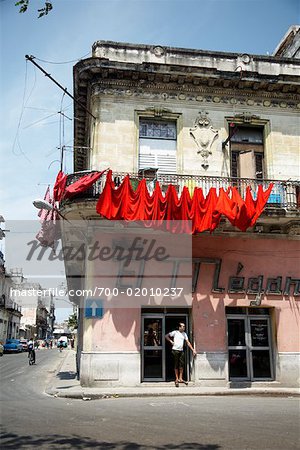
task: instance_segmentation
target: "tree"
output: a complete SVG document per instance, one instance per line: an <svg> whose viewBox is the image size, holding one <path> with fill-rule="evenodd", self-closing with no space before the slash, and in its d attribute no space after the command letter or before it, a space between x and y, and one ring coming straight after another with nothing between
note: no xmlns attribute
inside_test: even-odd
<svg viewBox="0 0 300 450"><path fill-rule="evenodd" d="M71 331L78 328L78 322L77 315L78 314L74 313L73 314L69 316L68 321L68 327Z"/></svg>
<svg viewBox="0 0 300 450"><path fill-rule="evenodd" d="M45 1L45 5L43 8L39 9L38 10L38 14L39 12L38 18L48 15L48 14L53 8L52 1L47 0ZM19 13L25 13L28 9L30 0L20 0L14 4L16 5L14 6L20 6Z"/></svg>

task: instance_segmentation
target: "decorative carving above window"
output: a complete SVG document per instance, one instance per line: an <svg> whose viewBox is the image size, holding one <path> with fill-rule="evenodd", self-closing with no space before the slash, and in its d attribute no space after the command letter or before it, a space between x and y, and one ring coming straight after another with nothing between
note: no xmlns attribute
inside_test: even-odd
<svg viewBox="0 0 300 450"><path fill-rule="evenodd" d="M165 108L153 107L149 107L151 108L146 108L146 111L150 113L151 116L163 118L166 114L168 118L168 116L171 111L170 109Z"/></svg>
<svg viewBox="0 0 300 450"><path fill-rule="evenodd" d="M251 124L252 123L258 121L256 120L260 120L260 117L256 115L254 115L250 112L244 112L241 114L236 114L234 117L234 119L241 121L243 123Z"/></svg>
<svg viewBox="0 0 300 450"><path fill-rule="evenodd" d="M196 119L194 127L190 129L190 134L194 140L198 148L197 153L201 155L202 159L202 163L201 165L205 170L209 167L208 158L212 153L212 146L214 142L218 136L218 131L213 128L207 112L200 112Z"/></svg>

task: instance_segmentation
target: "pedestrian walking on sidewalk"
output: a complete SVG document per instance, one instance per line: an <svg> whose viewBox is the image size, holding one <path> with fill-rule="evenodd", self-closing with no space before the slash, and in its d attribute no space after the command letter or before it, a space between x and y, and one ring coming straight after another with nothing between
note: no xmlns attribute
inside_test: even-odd
<svg viewBox="0 0 300 450"><path fill-rule="evenodd" d="M183 379L184 361L184 343L190 348L193 353L193 356L196 356L196 351L190 342L189 342L187 334L185 332L185 324L181 322L178 325L178 330L175 330L169 333L165 336L165 339L172 344L172 352L174 360L175 382L175 386L179 388L179 383L183 383L187 385L189 383Z"/></svg>

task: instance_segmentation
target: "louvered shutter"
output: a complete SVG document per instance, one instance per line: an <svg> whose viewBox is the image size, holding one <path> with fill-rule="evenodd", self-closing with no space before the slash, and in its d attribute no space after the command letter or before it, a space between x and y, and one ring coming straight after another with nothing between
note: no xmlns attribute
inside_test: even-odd
<svg viewBox="0 0 300 450"><path fill-rule="evenodd" d="M140 146L139 151L139 169L148 168L157 168L159 173L174 174L177 172L176 157L176 148L177 144L176 139L176 126L175 122L169 122L171 123L143 120L140 123L140 137L139 142Z"/></svg>

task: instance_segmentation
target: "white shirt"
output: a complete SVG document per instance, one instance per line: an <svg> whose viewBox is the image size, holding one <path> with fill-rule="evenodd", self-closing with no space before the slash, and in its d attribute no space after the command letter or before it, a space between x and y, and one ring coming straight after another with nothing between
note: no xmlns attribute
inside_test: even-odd
<svg viewBox="0 0 300 450"><path fill-rule="evenodd" d="M176 330L169 333L169 336L173 338L173 342L172 350L174 350L183 351L183 347L184 341L188 341L188 337L186 333L185 332L181 332L178 330Z"/></svg>

